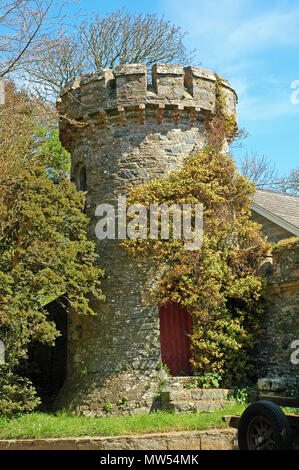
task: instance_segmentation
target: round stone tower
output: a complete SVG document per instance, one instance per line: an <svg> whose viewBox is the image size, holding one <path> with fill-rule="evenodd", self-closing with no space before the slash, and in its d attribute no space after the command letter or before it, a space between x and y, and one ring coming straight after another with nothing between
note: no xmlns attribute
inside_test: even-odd
<svg viewBox="0 0 299 470"><path fill-rule="evenodd" d="M105 271L102 287L107 300L92 306L98 315L92 317L80 316L74 313L69 316L67 378L57 400L57 407L67 407L85 414L101 415L106 411L117 412L126 410L130 412L150 411L161 380L161 355L159 309L149 295L149 289L157 280L157 270L148 263L136 263L119 245L119 239L98 240L95 235L95 227L99 219L95 214L98 204L108 203L117 206L119 196L125 196L131 187L176 171L183 163L186 156L201 150L205 146L204 122L208 114L214 112L216 75L210 71L191 66L186 68L173 64L156 64L152 69L152 85L148 86L147 81L148 72L144 64L119 65L116 70L104 69L74 81L63 90L58 103L61 114L60 131L61 142L72 155L72 166L71 175L79 190L86 190L86 212L90 219L89 236L96 241L99 255L99 264ZM220 79L229 113L235 113L237 99L236 94L227 81Z"/></svg>

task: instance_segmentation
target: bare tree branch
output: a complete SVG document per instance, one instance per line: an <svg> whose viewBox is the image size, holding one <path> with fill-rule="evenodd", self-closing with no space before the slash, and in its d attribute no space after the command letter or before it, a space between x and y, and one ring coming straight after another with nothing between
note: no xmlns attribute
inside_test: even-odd
<svg viewBox="0 0 299 470"><path fill-rule="evenodd" d="M246 176L258 186L264 185L271 185L272 182L277 181L279 177L278 172L274 163L269 160L269 158L264 155L259 156L257 152L254 152L251 154L246 153L242 158L239 165L241 173Z"/></svg>
<svg viewBox="0 0 299 470"><path fill-rule="evenodd" d="M34 60L37 55L58 43L62 32L58 30L61 29L62 21L67 16L62 12L67 0L62 1L57 13L53 11L54 4L54 0L14 0L10 1L0 0L0 77L4 77L10 73L19 69Z"/></svg>
<svg viewBox="0 0 299 470"><path fill-rule="evenodd" d="M150 66L157 62L170 62L175 60L186 66L193 59L194 51L188 52L183 44L183 40L186 34L182 32L180 28L173 25L163 17L159 20L155 14L131 14L124 8L102 18L97 16L90 21L82 23L79 30L80 37L83 47L86 51L90 64L94 69L98 69L108 67L112 67L118 64L143 62Z"/></svg>
<svg viewBox="0 0 299 470"><path fill-rule="evenodd" d="M60 39L55 46L49 43L49 47L36 53L34 61L23 66L24 73L23 78L29 82L32 88L35 88L36 92L50 99L55 99L63 87L74 78L83 75L88 69L86 58L81 48L74 35L69 36L64 34Z"/></svg>
<svg viewBox="0 0 299 470"><path fill-rule="evenodd" d="M257 188L268 189L272 189L292 194L299 194L299 167L294 168L286 176L279 175L275 163L270 161L269 158L264 155L259 156L255 151L251 154L245 154L242 158L239 165L241 173L247 176L250 180L254 182Z"/></svg>
<svg viewBox="0 0 299 470"><path fill-rule="evenodd" d="M282 181L279 184L279 188L281 191L293 194L299 194L299 166L297 166L297 167L291 170L288 175L284 176Z"/></svg>
<svg viewBox="0 0 299 470"><path fill-rule="evenodd" d="M41 15L38 19L36 27L28 37L27 41L21 49L19 53L9 62L9 64L6 69L2 70L0 74L1 78L2 77L9 73L21 59L29 48L33 42L38 33L47 14L52 4L52 0L51 0L44 11L44 12L40 11ZM12 9L11 8L10 13L14 10Z"/></svg>

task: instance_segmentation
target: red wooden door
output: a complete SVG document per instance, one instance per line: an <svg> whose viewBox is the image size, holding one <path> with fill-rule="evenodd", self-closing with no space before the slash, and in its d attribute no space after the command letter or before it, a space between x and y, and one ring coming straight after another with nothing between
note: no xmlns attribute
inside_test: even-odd
<svg viewBox="0 0 299 470"><path fill-rule="evenodd" d="M190 359L192 358L191 343L190 337L187 335L192 333L192 319L190 314L186 309L175 303L169 303L159 308L160 328L160 338L162 362L167 365L171 375L175 376L183 374L187 376L192 375L192 371L190 363Z"/></svg>

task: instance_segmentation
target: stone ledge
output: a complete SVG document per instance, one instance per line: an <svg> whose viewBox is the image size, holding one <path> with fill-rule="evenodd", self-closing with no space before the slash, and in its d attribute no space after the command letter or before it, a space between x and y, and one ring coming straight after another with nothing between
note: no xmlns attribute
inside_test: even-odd
<svg viewBox="0 0 299 470"><path fill-rule="evenodd" d="M0 440L0 451L3 450L237 450L237 430L228 428L230 429L213 429L202 431L192 431L161 433L156 433L140 435L129 435L113 437L91 437L72 438L7 440Z"/></svg>

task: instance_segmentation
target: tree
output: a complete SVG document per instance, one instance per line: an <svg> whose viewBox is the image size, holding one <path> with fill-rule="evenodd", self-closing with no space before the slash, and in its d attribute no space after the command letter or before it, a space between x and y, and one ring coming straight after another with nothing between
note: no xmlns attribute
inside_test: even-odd
<svg viewBox="0 0 299 470"><path fill-rule="evenodd" d="M57 184L49 177L37 154L39 142L34 131L42 116L38 113L42 109L29 99L25 92L18 92L11 83L7 88L7 98L6 105L0 108L0 338L5 344L5 364L0 366L0 413L34 409L39 401L34 388L26 376L22 375L20 366L27 356L28 345L33 341L38 341L52 345L58 334L54 325L48 321L44 305L48 297L54 298L58 297L67 302L67 309L73 309L82 314L94 314L90 304L90 298L102 299L100 280L104 272L96 265L97 259L94 243L87 240L86 231L88 220L82 210L84 206L84 194L77 191L74 185L65 178Z"/></svg>
<svg viewBox="0 0 299 470"><path fill-rule="evenodd" d="M41 96L50 100L55 100L64 86L73 79L81 76L91 70L87 63L86 57L78 36L74 34L70 35L64 33L56 44L51 47L36 52L34 60L23 66L24 78L35 91L37 95Z"/></svg>
<svg viewBox="0 0 299 470"><path fill-rule="evenodd" d="M59 139L59 132L57 128L52 126L38 125L35 130L35 133L38 140L38 147L35 153L35 157L40 163L46 167L48 176L54 181L58 182L70 176L71 158L69 152L63 148Z"/></svg>
<svg viewBox="0 0 299 470"><path fill-rule="evenodd" d="M67 82L83 74L104 68L114 68L117 64L129 63L146 63L149 67L157 62L176 62L188 65L192 59L194 51L188 52L183 42L186 33L181 32L181 28L173 25L163 17L159 18L154 14L132 14L124 8L103 17L96 15L90 20L82 22L72 35L65 34L55 46L42 51L36 55L36 60L27 65L26 72L37 85L44 87L49 95L57 96Z"/></svg>
<svg viewBox="0 0 299 470"><path fill-rule="evenodd" d="M181 33L181 28L173 25L163 17L159 19L155 14L130 14L127 9L122 9L110 14L103 18L97 16L91 21L80 24L80 38L91 68L96 70L107 67L112 68L119 64L132 63L145 63L150 66L157 62L171 62L175 60L183 64L187 64L192 57L192 52L188 54L183 43L183 39L186 33Z"/></svg>
<svg viewBox="0 0 299 470"><path fill-rule="evenodd" d="M21 155L26 147L29 153L47 169L49 176L56 181L69 177L70 167L70 155L62 146L59 140L59 133L57 127L56 112L51 105L31 94L26 90L18 90L14 82L6 80L5 85L7 100L7 106L2 109L2 118L4 123L4 115L6 120L6 131L2 133L2 141L0 141L0 150L4 156L9 153L12 155ZM17 115L18 125L15 121Z"/></svg>
<svg viewBox="0 0 299 470"><path fill-rule="evenodd" d="M286 175L280 175L274 162L264 155L259 155L256 151L251 154L246 153L240 160L239 165L241 173L249 178L253 182L254 182L257 188L264 189L270 189L278 191L287 192L293 194L299 194L299 167L293 169Z"/></svg>
<svg viewBox="0 0 299 470"><path fill-rule="evenodd" d="M299 166L297 166L297 167L291 170L288 175L287 175L283 177L281 182L278 187L281 191L286 192L293 194L299 194Z"/></svg>
<svg viewBox="0 0 299 470"><path fill-rule="evenodd" d="M195 375L214 373L221 374L223 386L233 386L245 376L253 372L252 353L263 312L261 302L263 287L263 281L259 273L259 263L267 246L257 224L250 219L250 206L254 192L254 185L245 177L238 174L234 163L228 152L224 153L224 140L231 137L235 127L235 116L226 116L224 100L216 81L216 113L206 121L207 146L199 154L188 157L180 170L169 175L144 184L132 190L127 201L129 205L140 204L149 210L151 204L165 204L169 207L174 204L203 204L203 246L194 252L185 249L185 239L176 239L172 234L169 240L153 239L149 236L145 239L124 240L121 245L135 257L148 258L160 265L164 265L163 277L153 291L160 306L170 301L178 303L190 310L193 320L193 333L191 337L194 350L193 366Z"/></svg>
<svg viewBox="0 0 299 470"><path fill-rule="evenodd" d="M278 171L275 164L269 160L269 158L263 154L264 155L259 155L256 151L251 154L246 153L241 159L240 164L240 170L242 174L248 177L251 181L255 183L257 187L268 187L279 180Z"/></svg>
<svg viewBox="0 0 299 470"><path fill-rule="evenodd" d="M57 32L64 16L62 12L64 3L55 15L50 16L50 12L53 5L53 0L3 0L0 6L0 52L1 56L0 67L0 78L31 62L37 55L48 50L56 44L57 45L60 34ZM56 27L56 32L52 31L54 26Z"/></svg>

